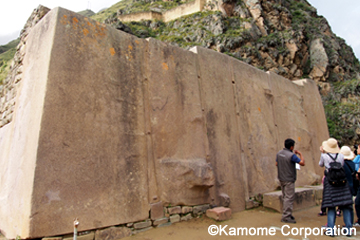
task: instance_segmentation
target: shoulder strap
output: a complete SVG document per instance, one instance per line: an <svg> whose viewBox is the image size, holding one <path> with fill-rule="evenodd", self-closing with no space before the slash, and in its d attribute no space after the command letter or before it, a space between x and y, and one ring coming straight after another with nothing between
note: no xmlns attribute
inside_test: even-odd
<svg viewBox="0 0 360 240"><path fill-rule="evenodd" d="M328 152L327 154L332 160L336 162L337 156L338 158L338 154L337 152L335 158L333 158Z"/></svg>

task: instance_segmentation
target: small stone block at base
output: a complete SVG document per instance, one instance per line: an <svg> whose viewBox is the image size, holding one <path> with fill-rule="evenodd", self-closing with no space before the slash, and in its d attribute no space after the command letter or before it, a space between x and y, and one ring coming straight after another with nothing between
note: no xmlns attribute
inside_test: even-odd
<svg viewBox="0 0 360 240"><path fill-rule="evenodd" d="M175 215L170 216L170 222L173 223L180 222L180 215L177 214Z"/></svg>
<svg viewBox="0 0 360 240"><path fill-rule="evenodd" d="M206 216L210 218L215 219L217 221L222 221L227 220L231 218L231 210L230 208L220 207L215 207L217 208L209 209L206 212Z"/></svg>
<svg viewBox="0 0 360 240"><path fill-rule="evenodd" d="M137 229L141 229L149 227L153 224L152 223L150 220L146 220L146 221L134 223L134 228Z"/></svg>
<svg viewBox="0 0 360 240"><path fill-rule="evenodd" d="M168 218L164 217L166 218L161 218L153 221L153 225L155 226L169 222L169 218Z"/></svg>

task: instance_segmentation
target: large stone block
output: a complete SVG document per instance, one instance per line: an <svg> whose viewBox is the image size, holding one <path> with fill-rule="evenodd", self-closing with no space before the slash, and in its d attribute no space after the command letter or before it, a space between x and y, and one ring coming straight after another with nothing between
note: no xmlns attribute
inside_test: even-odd
<svg viewBox="0 0 360 240"><path fill-rule="evenodd" d="M315 190L312 188L295 188L295 199L293 205L293 210L295 211L314 206L316 205L315 196ZM276 192L271 192L263 194L263 206L269 208L273 209L281 213L283 204L282 203L282 192L280 191L274 191Z"/></svg>

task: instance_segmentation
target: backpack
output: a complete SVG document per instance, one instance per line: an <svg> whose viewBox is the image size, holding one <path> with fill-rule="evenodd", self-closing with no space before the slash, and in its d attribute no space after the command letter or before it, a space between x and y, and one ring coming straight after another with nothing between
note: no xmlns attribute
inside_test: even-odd
<svg viewBox="0 0 360 240"><path fill-rule="evenodd" d="M359 185L359 180L357 178L357 173L356 171L352 171L351 173L351 177L353 182L353 190L352 192L354 197L355 195L356 197L358 189ZM347 162L345 160L345 162L351 171L351 168Z"/></svg>
<svg viewBox="0 0 360 240"><path fill-rule="evenodd" d="M327 153L333 161L334 162L329 163L330 167L327 172L326 176L330 184L331 185L337 187L341 186L345 186L347 181L345 171L340 162L336 162L336 160L338 155L337 153L335 158L334 158L329 154Z"/></svg>

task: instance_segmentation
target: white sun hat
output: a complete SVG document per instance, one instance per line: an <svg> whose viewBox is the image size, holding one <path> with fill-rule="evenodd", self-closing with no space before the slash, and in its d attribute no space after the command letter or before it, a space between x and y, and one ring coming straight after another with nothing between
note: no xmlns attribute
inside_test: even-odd
<svg viewBox="0 0 360 240"><path fill-rule="evenodd" d="M338 153L340 152L340 148L338 147L338 143L336 139L332 138L327 139L329 140L323 142L322 145L324 150L328 153Z"/></svg>
<svg viewBox="0 0 360 240"><path fill-rule="evenodd" d="M350 147L346 146L342 146L344 147L341 147L340 154L341 152L344 156L344 159L350 160L354 159L355 155L354 154L351 150Z"/></svg>

